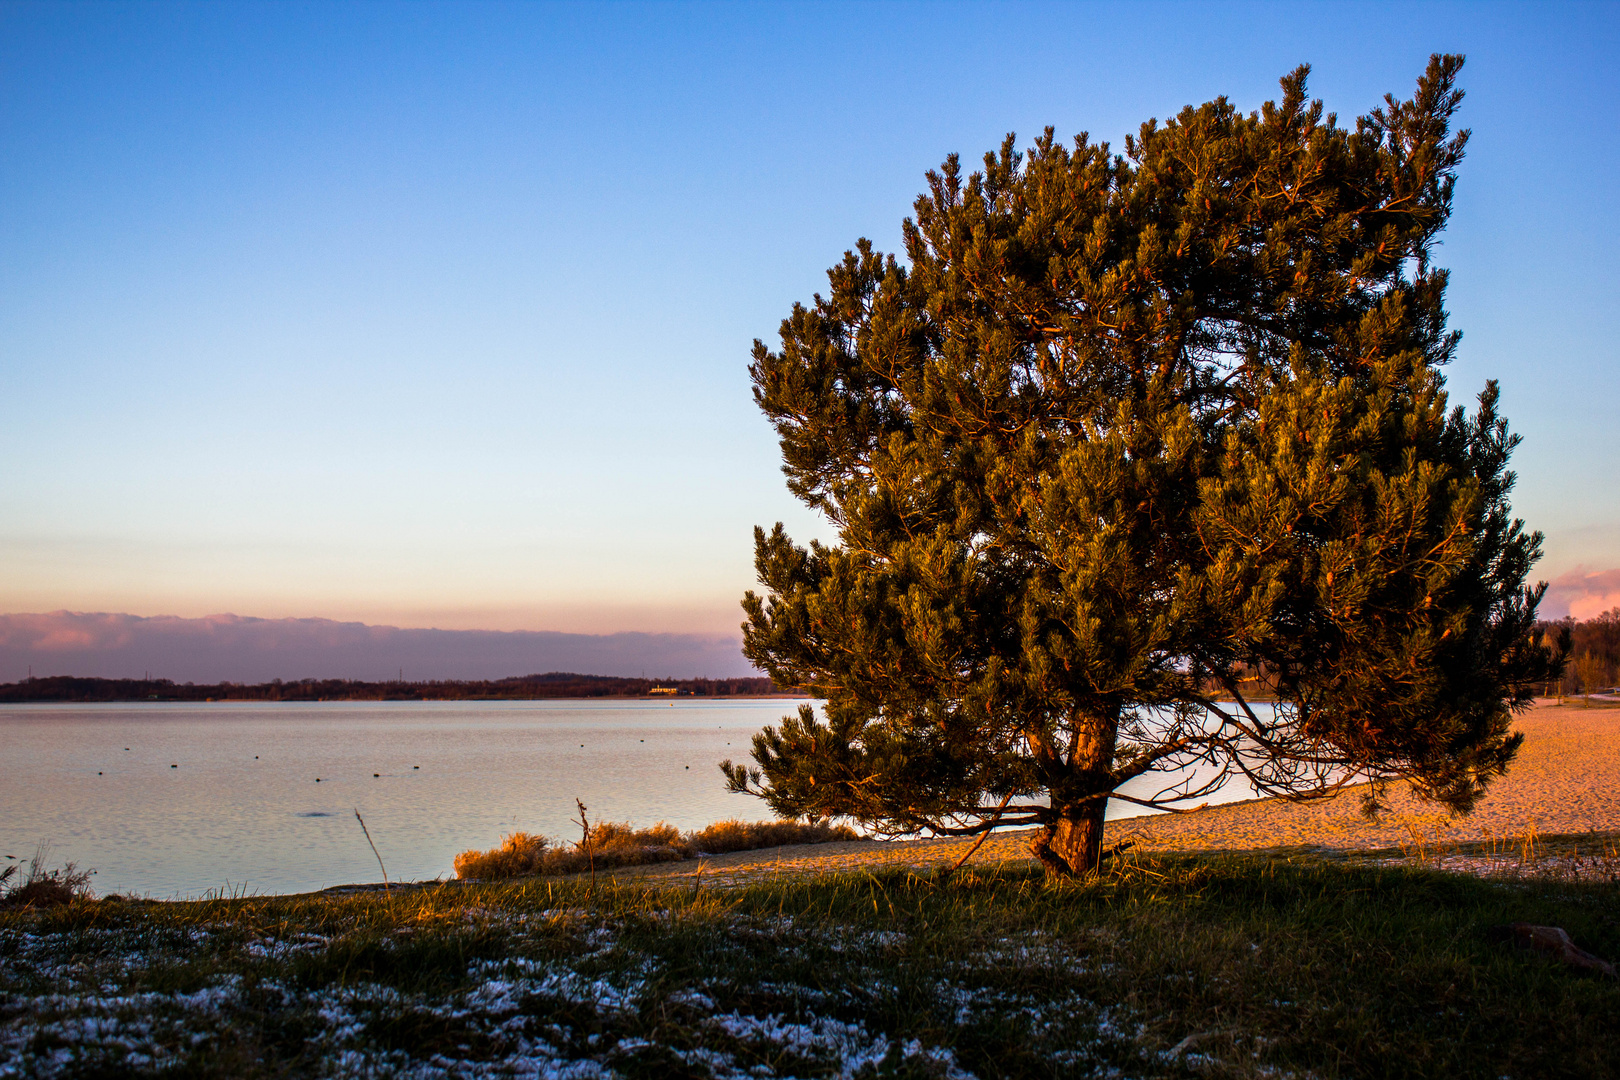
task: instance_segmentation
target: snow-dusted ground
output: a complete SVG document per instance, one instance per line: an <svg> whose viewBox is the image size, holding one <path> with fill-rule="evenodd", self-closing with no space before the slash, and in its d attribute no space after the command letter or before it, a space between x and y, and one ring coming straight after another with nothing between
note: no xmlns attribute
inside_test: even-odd
<svg viewBox="0 0 1620 1080"><path fill-rule="evenodd" d="M232 927L77 929L64 933L0 929L0 1076L157 1075L178 1069L228 1072L229 1061L281 1063L300 1075L328 1077L543 1077L582 1080L663 1072L737 1080L793 1076L860 1077L882 1074L962 1080L973 1077L950 1043L974 1024L1006 1029L1070 1075L1120 1076L1122 1063L1163 1066L1166 1055L1138 1050L1142 1026L1126 1007L1098 1007L1076 984L1108 967L1071 943L1038 932L1001 938L934 968L923 985L897 986L886 973L909 942L903 933L799 927L792 919L736 917L721 928L711 947L740 958L768 956L776 970L836 965L835 977L819 981L750 980L726 974L725 955L706 978L672 979L665 962L627 942L622 924L579 913L490 914L475 933L504 935L510 955L471 958L453 989L414 992L368 980L312 980L309 965L342 942L308 932L238 941ZM527 930L572 921L577 947L567 956L522 956ZM899 994L923 1022L910 1034L887 1030L875 1017L894 1014ZM202 977L187 962L204 955L228 955L232 970ZM394 934L380 948L409 948L409 935ZM1178 1050L1171 1060L1192 1065L1197 1055Z"/></svg>

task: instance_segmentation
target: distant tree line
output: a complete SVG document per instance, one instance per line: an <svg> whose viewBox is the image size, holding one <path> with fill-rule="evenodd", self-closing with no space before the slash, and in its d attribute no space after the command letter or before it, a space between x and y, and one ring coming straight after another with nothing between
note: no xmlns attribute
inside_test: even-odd
<svg viewBox="0 0 1620 1080"><path fill-rule="evenodd" d="M1549 694L1556 693L1561 696L1578 693L1585 694L1612 688L1620 681L1620 606L1585 621L1577 621L1570 617L1554 622L1541 623L1539 627L1545 641L1551 643L1568 633L1567 661L1560 684L1548 687Z"/></svg>
<svg viewBox="0 0 1620 1080"><path fill-rule="evenodd" d="M0 684L0 702L48 701L81 702L156 700L160 701L507 700L625 697L730 697L782 695L783 691L768 677L680 680L613 677L554 672L511 677L498 680L369 681L334 679L273 680L259 685L224 682L213 684L176 683L167 679L112 679L59 676Z"/></svg>

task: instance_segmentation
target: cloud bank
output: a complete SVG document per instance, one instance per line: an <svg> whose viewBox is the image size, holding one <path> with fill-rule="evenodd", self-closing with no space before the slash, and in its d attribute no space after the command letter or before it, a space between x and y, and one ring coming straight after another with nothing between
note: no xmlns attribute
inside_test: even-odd
<svg viewBox="0 0 1620 1080"><path fill-rule="evenodd" d="M1542 617L1554 619L1569 615L1579 620L1588 620L1613 608L1620 607L1620 568L1596 570L1581 566L1550 581L1546 595L1539 610Z"/></svg>
<svg viewBox="0 0 1620 1080"><path fill-rule="evenodd" d="M406 679L493 679L552 670L596 675L671 678L751 676L761 674L741 656L738 636L631 632L597 635L541 631L481 631L402 628L313 618L262 619L225 614L196 618L60 611L43 614L0 614L0 682L21 679L28 674L131 678L147 674L180 682L262 682L274 679L324 678L387 679L404 672ZM1601 570L1579 567L1552 580L1540 609L1541 617L1589 619L1620 605L1620 568Z"/></svg>
<svg viewBox="0 0 1620 1080"><path fill-rule="evenodd" d="M592 635L555 632L412 629L319 619L263 619L224 615L190 618L57 611L52 613L0 615L0 681L16 681L31 672L34 676L140 677L145 673L179 682L263 682L273 679L324 678L381 679L397 677L403 667L406 679L491 679L556 670L596 675L685 678L750 676L760 674L741 656L739 637L688 634L626 633Z"/></svg>

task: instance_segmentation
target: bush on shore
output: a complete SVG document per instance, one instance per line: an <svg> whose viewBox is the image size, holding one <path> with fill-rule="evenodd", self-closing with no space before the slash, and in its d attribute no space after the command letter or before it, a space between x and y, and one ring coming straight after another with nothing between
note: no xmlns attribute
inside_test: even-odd
<svg viewBox="0 0 1620 1080"><path fill-rule="evenodd" d="M507 836L499 847L486 851L469 850L456 856L453 865L459 879L490 881L535 875L562 875L587 871L683 860L708 855L789 845L853 841L865 839L847 826L787 821L745 822L729 819L683 835L674 826L661 822L647 829L636 829L627 823L601 823L590 827L589 837L569 846L521 831Z"/></svg>

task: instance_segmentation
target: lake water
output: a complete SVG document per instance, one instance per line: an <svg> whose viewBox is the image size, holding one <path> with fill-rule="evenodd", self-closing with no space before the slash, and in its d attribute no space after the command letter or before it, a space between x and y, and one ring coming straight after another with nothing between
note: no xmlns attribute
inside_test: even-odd
<svg viewBox="0 0 1620 1080"><path fill-rule="evenodd" d="M392 879L409 881L451 875L453 855L469 848L495 846L504 834L520 829L556 837L577 836L575 798L585 801L593 820L666 821L684 829L731 817L769 818L761 800L726 792L717 761L746 758L752 733L797 707L797 700L743 699L732 701L639 701L226 703L0 706L0 854L26 859L41 840L50 844L52 865L70 860L95 871L93 890L170 897L221 889L279 893L381 878L353 811L361 812Z"/></svg>
<svg viewBox="0 0 1620 1080"><path fill-rule="evenodd" d="M506 833L521 830L569 840L577 836L575 797L585 801L593 821L667 822L686 830L728 818L763 819L772 816L762 800L726 792L718 761L747 759L751 736L803 703L792 699L684 700L675 701L401 702L0 705L0 855L25 861L43 841L53 866L69 861L96 872L90 886L96 892L196 898L209 891L285 893L380 879L379 867L353 814L359 810L393 881L452 876L452 858L460 850L494 847ZM1110 816L1140 811L1115 802Z"/></svg>

